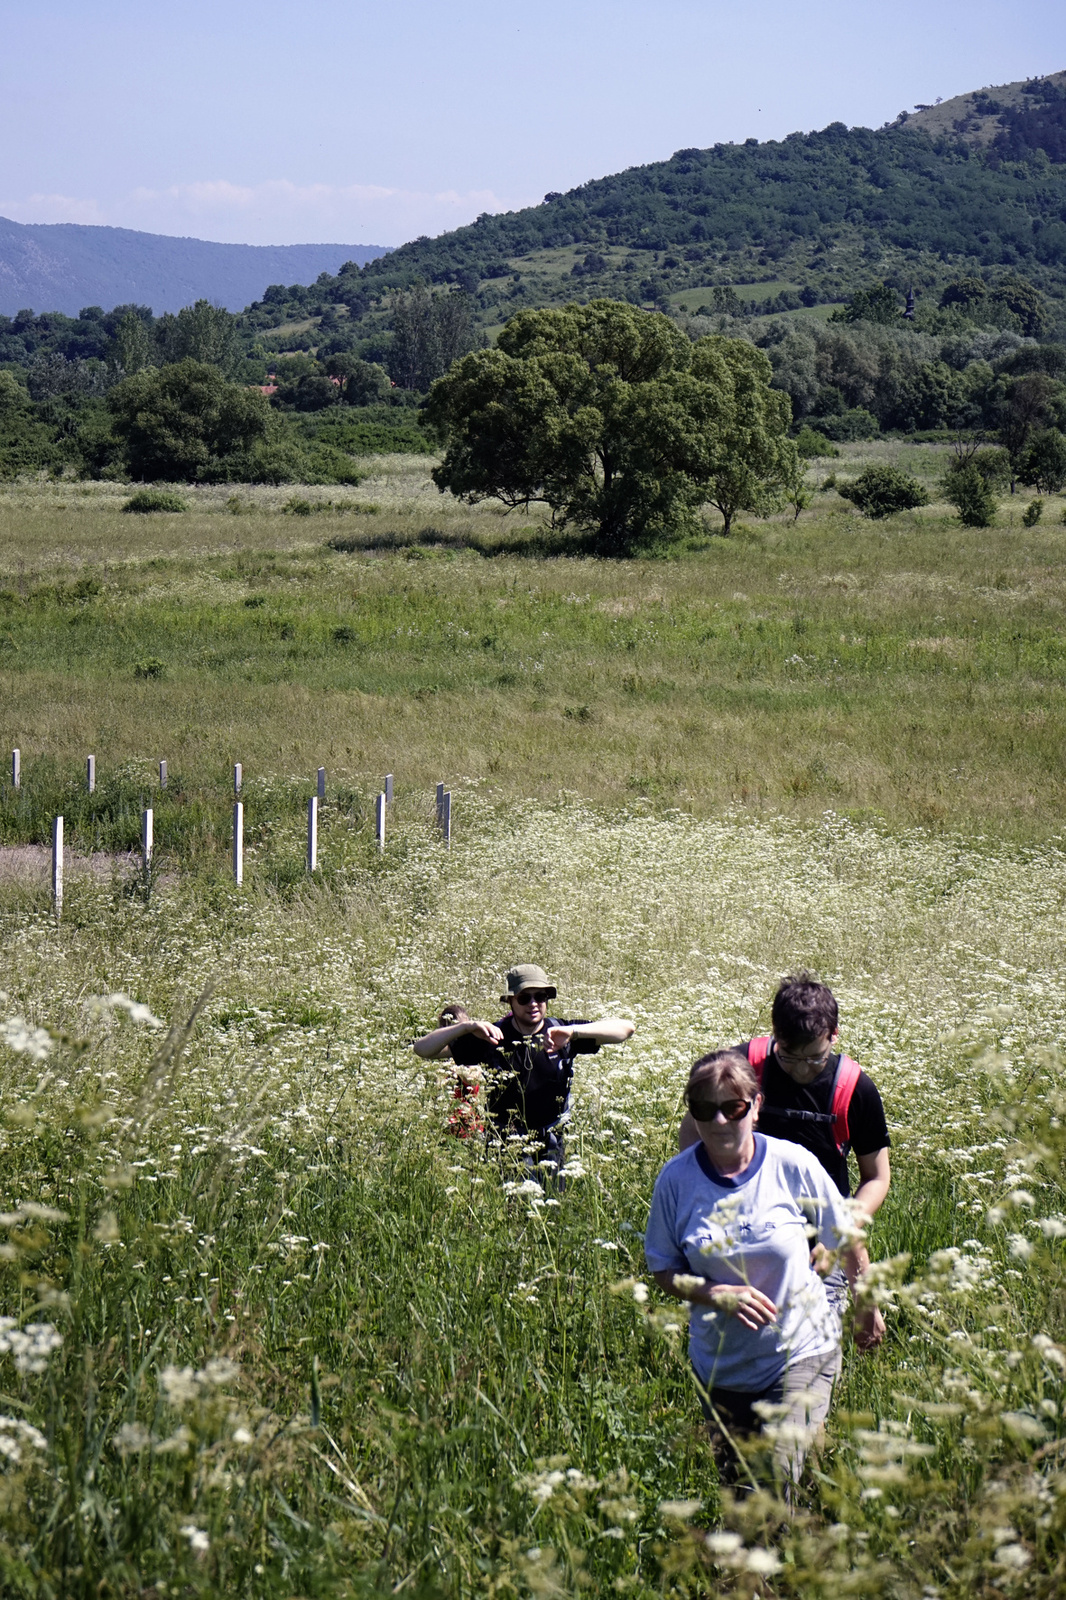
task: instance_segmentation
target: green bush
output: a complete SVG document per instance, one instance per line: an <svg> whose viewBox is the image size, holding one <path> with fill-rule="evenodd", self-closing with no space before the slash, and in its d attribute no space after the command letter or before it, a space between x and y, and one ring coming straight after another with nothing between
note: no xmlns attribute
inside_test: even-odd
<svg viewBox="0 0 1066 1600"><path fill-rule="evenodd" d="M165 672L165 663L157 657L148 657L137 662L134 667L134 677L145 680L161 678Z"/></svg>
<svg viewBox="0 0 1066 1600"><path fill-rule="evenodd" d="M819 457L831 458L840 456L840 452L827 436L805 424L798 434L795 441L797 452L801 457L809 459Z"/></svg>
<svg viewBox="0 0 1066 1600"><path fill-rule="evenodd" d="M188 509L186 501L176 492L158 489L145 489L137 492L123 505L122 511L126 513L151 513L158 512L177 513L184 512Z"/></svg>
<svg viewBox="0 0 1066 1600"><path fill-rule="evenodd" d="M1039 498L1034 498L1022 514L1022 523L1026 528L1034 527L1041 519L1043 512L1043 500Z"/></svg>
<svg viewBox="0 0 1066 1600"><path fill-rule="evenodd" d="M987 527L993 523L997 507L991 486L975 458L965 462L956 462L945 475L943 486L945 498L955 506L964 525L975 527ZM991 455L998 452L982 452Z"/></svg>
<svg viewBox="0 0 1066 1600"><path fill-rule="evenodd" d="M833 440L841 442L852 442L876 437L880 432L880 425L876 417L865 408L854 408L838 414L829 415L820 419L823 431Z"/></svg>
<svg viewBox="0 0 1066 1600"><path fill-rule="evenodd" d="M1032 485L1044 494L1059 492L1066 483L1066 436L1056 427L1041 429L1034 436L1023 456L1019 468L1019 476L1024 483Z"/></svg>
<svg viewBox="0 0 1066 1600"><path fill-rule="evenodd" d="M837 486L841 496L851 501L863 515L877 520L899 511L911 509L928 504L928 494L914 478L895 467L875 465L868 468L855 480L848 484Z"/></svg>

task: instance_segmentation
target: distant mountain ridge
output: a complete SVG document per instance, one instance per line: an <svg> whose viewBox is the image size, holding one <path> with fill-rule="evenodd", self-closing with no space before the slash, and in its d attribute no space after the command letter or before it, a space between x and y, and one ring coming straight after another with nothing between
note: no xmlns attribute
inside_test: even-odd
<svg viewBox="0 0 1066 1600"><path fill-rule="evenodd" d="M206 299L237 311L260 297L270 284L310 283L322 272L333 274L349 259L361 266L387 253L388 247L329 243L276 246L229 244L110 227L75 224L22 224L0 217L0 314L10 316L24 308L76 315L81 308L94 304L107 308L126 303L149 305L157 315Z"/></svg>

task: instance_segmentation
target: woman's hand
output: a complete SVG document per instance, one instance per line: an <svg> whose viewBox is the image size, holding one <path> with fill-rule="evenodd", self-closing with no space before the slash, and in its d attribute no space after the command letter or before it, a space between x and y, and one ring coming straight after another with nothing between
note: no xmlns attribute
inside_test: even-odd
<svg viewBox="0 0 1066 1600"><path fill-rule="evenodd" d="M708 1284L702 1301L714 1309L735 1317L746 1327L753 1331L757 1331L773 1322L777 1315L777 1307L766 1295L751 1286L743 1285Z"/></svg>

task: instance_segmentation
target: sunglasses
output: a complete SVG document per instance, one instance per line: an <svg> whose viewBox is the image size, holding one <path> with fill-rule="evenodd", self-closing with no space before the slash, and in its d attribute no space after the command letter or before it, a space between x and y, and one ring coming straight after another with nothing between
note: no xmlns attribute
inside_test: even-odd
<svg viewBox="0 0 1066 1600"><path fill-rule="evenodd" d="M689 1098L688 1104L691 1115L698 1122L714 1122L719 1111L727 1122L736 1122L743 1119L751 1108L753 1101L735 1098L719 1103L697 1098Z"/></svg>
<svg viewBox="0 0 1066 1600"><path fill-rule="evenodd" d="M517 1003L524 1006L535 1004L544 1005L550 997L546 991L534 990L536 991L524 991L513 997Z"/></svg>

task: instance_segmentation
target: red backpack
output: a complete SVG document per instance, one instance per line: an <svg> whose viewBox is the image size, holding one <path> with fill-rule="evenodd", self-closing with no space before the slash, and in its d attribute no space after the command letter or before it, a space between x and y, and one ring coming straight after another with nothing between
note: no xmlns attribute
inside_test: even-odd
<svg viewBox="0 0 1066 1600"><path fill-rule="evenodd" d="M831 1103L831 1112L833 1120L833 1134L839 1154L845 1154L850 1144L848 1120L848 1111L853 1093L859 1078L861 1069L853 1059L843 1054L839 1054L832 1088ZM772 1041L771 1036L761 1036L751 1040L747 1047L748 1059L761 1086L764 1066L769 1054Z"/></svg>

